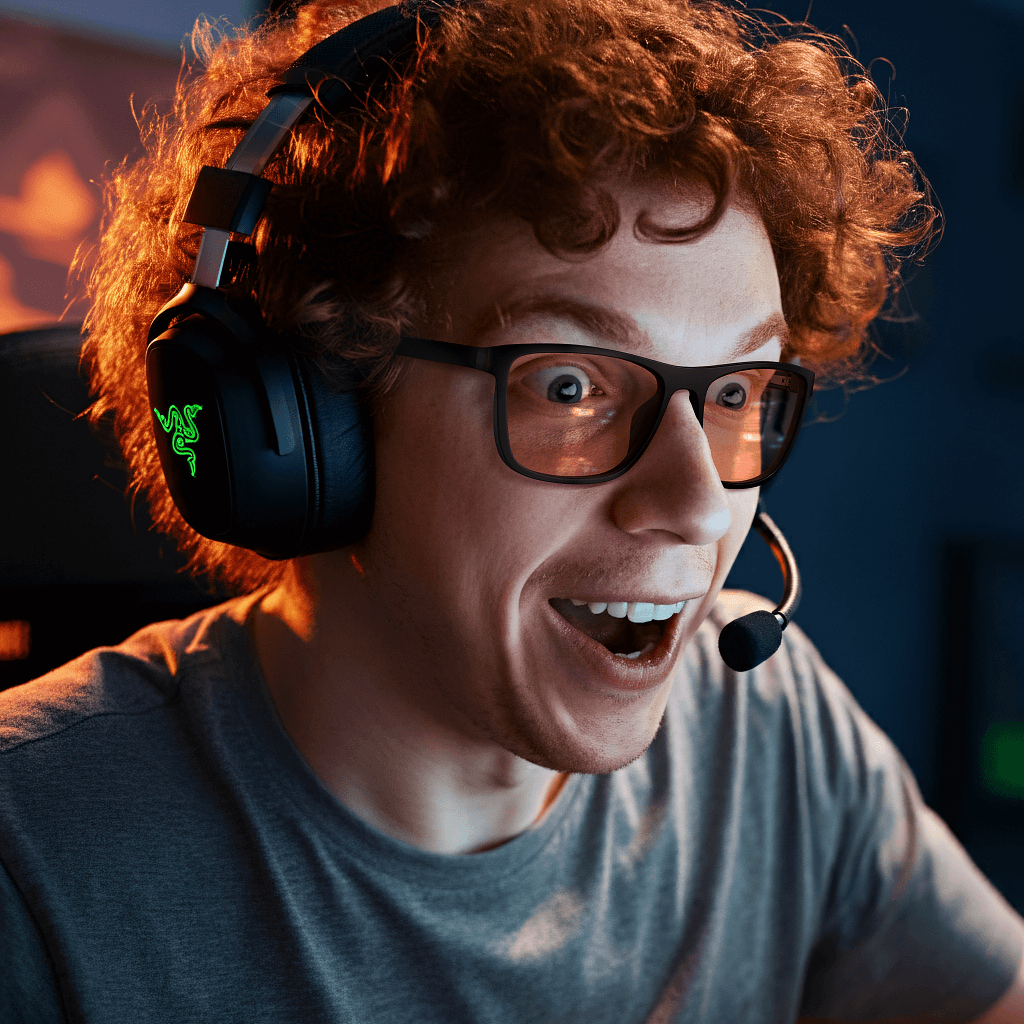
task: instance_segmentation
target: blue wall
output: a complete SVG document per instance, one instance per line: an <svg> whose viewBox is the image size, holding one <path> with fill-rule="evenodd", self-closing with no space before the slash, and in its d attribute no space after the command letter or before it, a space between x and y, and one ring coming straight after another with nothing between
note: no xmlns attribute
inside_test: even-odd
<svg viewBox="0 0 1024 1024"><path fill-rule="evenodd" d="M169 55L178 55L183 40L187 37L200 13L207 15L212 21L223 19L234 25L241 24L263 6L254 0L166 0L160 3L139 3L131 0L0 0L0 15L25 16L87 35L99 35L112 41L116 39Z"/></svg>

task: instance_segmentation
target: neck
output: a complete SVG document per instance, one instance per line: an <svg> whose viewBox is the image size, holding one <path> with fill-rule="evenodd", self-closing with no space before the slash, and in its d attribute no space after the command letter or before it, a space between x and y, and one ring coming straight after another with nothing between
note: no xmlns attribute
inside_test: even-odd
<svg viewBox="0 0 1024 1024"><path fill-rule="evenodd" d="M284 727L324 786L351 811L382 832L408 844L434 853L457 854L480 852L502 845L541 819L556 799L568 776L523 760L479 733L428 680L433 672L407 643L409 631L400 629L368 590L353 559L341 552L294 561L284 583L261 601L250 620L261 667Z"/></svg>

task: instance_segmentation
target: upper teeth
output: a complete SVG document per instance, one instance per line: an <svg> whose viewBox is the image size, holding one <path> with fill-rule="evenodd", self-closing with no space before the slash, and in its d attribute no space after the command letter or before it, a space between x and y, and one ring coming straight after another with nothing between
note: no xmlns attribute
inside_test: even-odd
<svg viewBox="0 0 1024 1024"><path fill-rule="evenodd" d="M572 604L578 607L586 605L592 613L599 614L606 611L611 616L617 618L627 618L634 623L642 623L654 620L659 621L667 619L681 610L685 604L685 600L669 605L656 605L652 603L640 602L596 602L592 603L570 598Z"/></svg>

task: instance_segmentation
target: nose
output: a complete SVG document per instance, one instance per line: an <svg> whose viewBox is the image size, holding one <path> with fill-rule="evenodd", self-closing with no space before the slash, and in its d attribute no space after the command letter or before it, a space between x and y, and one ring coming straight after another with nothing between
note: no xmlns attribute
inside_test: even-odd
<svg viewBox="0 0 1024 1024"><path fill-rule="evenodd" d="M679 391L673 397L652 441L638 462L613 484L618 485L612 505L613 522L626 533L637 533L650 530L674 533L685 543L698 546L714 543L724 536L731 524L730 509L703 430L697 421L687 392Z"/></svg>

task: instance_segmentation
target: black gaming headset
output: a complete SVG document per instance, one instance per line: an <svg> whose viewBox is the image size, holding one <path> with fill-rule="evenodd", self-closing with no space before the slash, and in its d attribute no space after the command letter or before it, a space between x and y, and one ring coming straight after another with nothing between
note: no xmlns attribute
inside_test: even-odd
<svg viewBox="0 0 1024 1024"><path fill-rule="evenodd" d="M415 49L419 24L431 27L451 0L431 0L382 9L326 38L297 59L268 94L271 100L234 149L224 168L202 167L182 219L205 228L192 279L156 316L149 330L146 366L150 405L160 461L171 495L186 522L201 535L278 559L339 548L360 539L369 529L375 491L370 418L362 400L354 366L352 391L333 391L319 373L267 329L257 304L227 288L240 268L254 268L257 251L250 244L231 240L231 234L249 237L253 233L273 184L260 174L315 102L333 115L353 106L389 79Z"/></svg>

